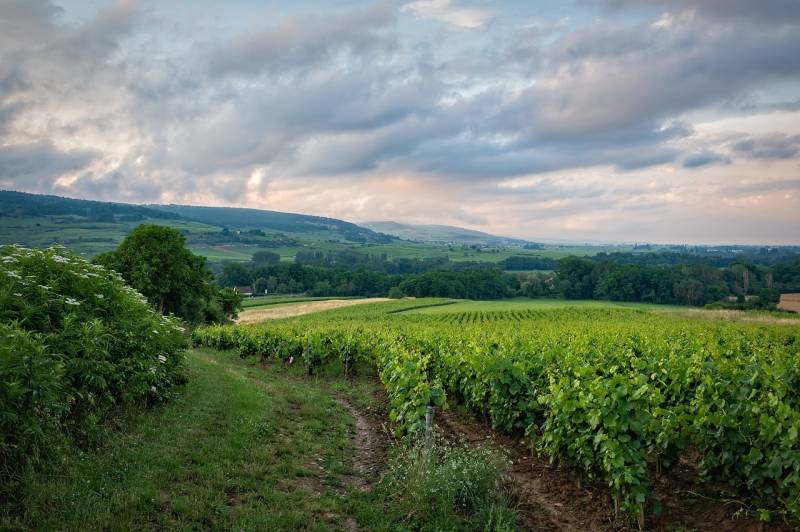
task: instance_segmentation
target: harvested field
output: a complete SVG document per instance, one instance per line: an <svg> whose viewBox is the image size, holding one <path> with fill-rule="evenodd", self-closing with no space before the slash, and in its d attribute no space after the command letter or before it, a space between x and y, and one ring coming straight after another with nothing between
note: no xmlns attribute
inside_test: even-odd
<svg viewBox="0 0 800 532"><path fill-rule="evenodd" d="M789 293L785 294L781 294L780 300L778 304L778 309L794 312L800 312L800 293Z"/></svg>
<svg viewBox="0 0 800 532"><path fill-rule="evenodd" d="M363 299L331 300L281 305L267 308L257 308L241 312L237 320L237 324L248 324L277 319L292 317L316 312L369 303L389 301L389 298L365 298Z"/></svg>
<svg viewBox="0 0 800 532"><path fill-rule="evenodd" d="M671 310L667 311L657 311L656 314L667 316L676 316L695 319L718 320L745 322L781 325L795 325L800 324L800 319L791 316L771 314L766 312L760 313L752 311L725 309L716 309L712 310L702 309L689 309L678 311ZM800 301L798 304L800 308Z"/></svg>

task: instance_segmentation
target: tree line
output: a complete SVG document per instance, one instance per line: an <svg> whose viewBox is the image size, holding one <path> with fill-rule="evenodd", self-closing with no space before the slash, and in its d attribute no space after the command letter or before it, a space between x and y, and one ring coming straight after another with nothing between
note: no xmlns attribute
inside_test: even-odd
<svg viewBox="0 0 800 532"><path fill-rule="evenodd" d="M472 299L496 299L508 297L552 297L570 299L589 299L701 306L712 303L735 307L772 307L782 291L800 291L800 258L790 258L771 266L741 263L720 267L700 262L659 265L617 263L606 259L569 257L546 264L554 266L552 271L519 273L503 271L499 266L544 264L535 262L525 263L513 257L504 264L450 262L444 259L405 259L401 261L355 252L302 252L294 263L281 263L274 257L261 256L249 263L226 263L219 272L216 280L223 286L250 286L258 293L283 294L305 294L319 296L381 296L446 297Z"/></svg>

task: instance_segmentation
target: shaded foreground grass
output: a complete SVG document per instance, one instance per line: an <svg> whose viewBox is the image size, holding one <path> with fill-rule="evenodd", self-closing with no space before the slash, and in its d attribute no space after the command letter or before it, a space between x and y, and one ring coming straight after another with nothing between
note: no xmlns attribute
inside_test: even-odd
<svg viewBox="0 0 800 532"><path fill-rule="evenodd" d="M342 468L349 423L344 411L327 396L309 387L301 387L257 369L218 364L210 354L197 351L190 356L191 380L183 395L170 404L133 419L125 434L112 437L106 446L96 452L67 459L54 470L32 478L25 488L25 506L21 517L5 519L5 525L41 528L82 529L150 528L154 527L195 528L199 527L280 529L293 528L327 529L343 518L341 514L348 504L335 493L336 486L327 484Z"/></svg>
<svg viewBox="0 0 800 532"><path fill-rule="evenodd" d="M454 515L443 523L437 518L430 523L424 514L410 515L404 487L390 481L375 484L369 489L356 489L346 481L355 473L350 437L355 422L333 396L346 393L353 402L364 408L374 403L376 383L367 379L348 383L338 378L302 380L276 365L265 367L242 360L235 354L193 350L189 357L191 380L182 393L170 403L126 419L124 430L112 431L104 446L91 452L66 456L46 470L30 475L20 483L18 500L5 503L0 521L1 529L117 530L144 529L333 530L385 530L470 528L471 516Z"/></svg>

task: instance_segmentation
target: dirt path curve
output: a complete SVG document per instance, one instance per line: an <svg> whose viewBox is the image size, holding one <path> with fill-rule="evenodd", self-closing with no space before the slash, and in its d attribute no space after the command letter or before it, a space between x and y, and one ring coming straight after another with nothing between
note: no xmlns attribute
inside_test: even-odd
<svg viewBox="0 0 800 532"><path fill-rule="evenodd" d="M345 479L345 483L352 489L358 489L362 491L368 491L374 484L380 480L381 474L386 471L388 450L393 442L383 418L383 409L366 410L343 395L337 395L332 398L339 404L346 409L355 422L355 432L351 438L353 451L352 462L353 475Z"/></svg>
<svg viewBox="0 0 800 532"><path fill-rule="evenodd" d="M245 310L240 313L236 323L239 324L248 324L271 320L298 316L311 313L356 305L378 302L389 301L389 298L365 298L361 299L332 300L305 302L307 303L292 303L275 305L275 307L255 308Z"/></svg>

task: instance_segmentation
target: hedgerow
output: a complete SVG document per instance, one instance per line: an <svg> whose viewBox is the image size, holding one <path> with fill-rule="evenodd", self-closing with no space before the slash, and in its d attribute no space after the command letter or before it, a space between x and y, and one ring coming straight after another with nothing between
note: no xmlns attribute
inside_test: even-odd
<svg viewBox="0 0 800 532"><path fill-rule="evenodd" d="M117 273L88 262L60 248L35 250L14 246L0 247L0 476L5 478L19 474L27 467L34 466L62 443L92 445L103 432L104 423L125 407L150 404L170 398L174 385L185 382L185 337L178 321L158 314L139 293L125 285Z"/></svg>

